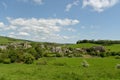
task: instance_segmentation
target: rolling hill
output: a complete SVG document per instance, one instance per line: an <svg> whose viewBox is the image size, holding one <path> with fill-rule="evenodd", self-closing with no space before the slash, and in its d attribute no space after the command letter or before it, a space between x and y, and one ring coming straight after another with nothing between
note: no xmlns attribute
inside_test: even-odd
<svg viewBox="0 0 120 80"><path fill-rule="evenodd" d="M15 42L20 42L29 41L27 40L17 39L8 37L0 36L0 44L5 44Z"/></svg>

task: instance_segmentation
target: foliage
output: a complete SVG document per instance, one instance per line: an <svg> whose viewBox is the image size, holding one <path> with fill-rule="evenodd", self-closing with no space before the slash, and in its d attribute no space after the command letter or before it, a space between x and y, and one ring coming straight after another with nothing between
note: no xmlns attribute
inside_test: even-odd
<svg viewBox="0 0 120 80"><path fill-rule="evenodd" d="M27 50L26 48L26 53L29 53L35 57L35 59L38 59L37 56L38 58L37 54L37 50L36 52L35 48L28 48Z"/></svg>
<svg viewBox="0 0 120 80"><path fill-rule="evenodd" d="M11 62L10 58L7 58L3 60L3 63L6 64L10 64Z"/></svg>
<svg viewBox="0 0 120 80"><path fill-rule="evenodd" d="M120 40L80 40L76 42L77 44L84 43L92 43L96 44L109 45L116 44L120 44Z"/></svg>
<svg viewBox="0 0 120 80"><path fill-rule="evenodd" d="M43 55L43 49L42 49L38 46L36 47L35 48L35 49L37 53L36 57L37 59L43 57L44 53Z"/></svg>
<svg viewBox="0 0 120 80"><path fill-rule="evenodd" d="M118 69L120 69L120 64L117 64L116 67Z"/></svg>
<svg viewBox="0 0 120 80"><path fill-rule="evenodd" d="M23 55L23 62L27 64L32 64L33 63L35 58L33 58L35 57L30 54L26 53Z"/></svg>
<svg viewBox="0 0 120 80"><path fill-rule="evenodd" d="M84 67L89 67L89 65L87 61L85 60L80 64Z"/></svg>
<svg viewBox="0 0 120 80"><path fill-rule="evenodd" d="M71 58L75 55L72 54L68 54L68 57Z"/></svg>
<svg viewBox="0 0 120 80"><path fill-rule="evenodd" d="M80 53L74 53L74 56L77 57L82 57L84 56Z"/></svg>
<svg viewBox="0 0 120 80"><path fill-rule="evenodd" d="M65 55L62 53L56 53L56 57L63 57Z"/></svg>
<svg viewBox="0 0 120 80"><path fill-rule="evenodd" d="M118 54L117 56L116 54L115 59L120 59L120 56Z"/></svg>

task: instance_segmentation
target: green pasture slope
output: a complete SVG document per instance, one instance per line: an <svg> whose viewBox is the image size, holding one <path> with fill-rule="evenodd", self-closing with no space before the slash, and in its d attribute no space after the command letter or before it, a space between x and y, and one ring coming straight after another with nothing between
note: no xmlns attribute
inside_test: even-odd
<svg viewBox="0 0 120 80"><path fill-rule="evenodd" d="M13 42L24 42L28 40L25 40L17 39L6 37L0 36L0 44L5 44Z"/></svg>
<svg viewBox="0 0 120 80"><path fill-rule="evenodd" d="M101 45L90 43L83 43L79 44L71 44L67 45L67 47L76 48L89 48L95 46L99 46ZM110 51L119 52L120 52L120 44L111 44L113 45L104 46L107 50L110 49Z"/></svg>
<svg viewBox="0 0 120 80"><path fill-rule="evenodd" d="M120 52L120 44L114 44L110 46L106 46L105 45L106 49L110 49L111 50L109 51Z"/></svg>
<svg viewBox="0 0 120 80"><path fill-rule="evenodd" d="M67 47L76 48L89 48L95 46L100 46L98 44L86 43L83 43L79 44L71 44L67 45Z"/></svg>
<svg viewBox="0 0 120 80"><path fill-rule="evenodd" d="M8 64L0 64L0 80L120 80L120 69L116 69L116 65L119 64L120 64L120 60L119 59L111 58L86 58L88 59L80 58L42 58L33 64L24 64L20 63ZM88 68L82 66L81 63L84 61L82 60L86 60L89 64L91 66L87 67ZM37 64L36 66L36 63L43 63L45 60L47 64L46 65L42 64Z"/></svg>

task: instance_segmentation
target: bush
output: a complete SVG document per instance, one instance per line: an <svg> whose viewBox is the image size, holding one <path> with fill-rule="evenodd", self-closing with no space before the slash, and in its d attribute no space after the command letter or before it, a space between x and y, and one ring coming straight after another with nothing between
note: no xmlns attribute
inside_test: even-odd
<svg viewBox="0 0 120 80"><path fill-rule="evenodd" d="M89 67L89 65L87 61L85 60L82 62L82 66L85 67Z"/></svg>
<svg viewBox="0 0 120 80"><path fill-rule="evenodd" d="M10 64L11 62L10 58L6 58L8 59L4 59L3 62L5 64Z"/></svg>
<svg viewBox="0 0 120 80"><path fill-rule="evenodd" d="M15 61L19 58L18 57L17 53L9 53L9 58L10 58L12 63L17 62Z"/></svg>
<svg viewBox="0 0 120 80"><path fill-rule="evenodd" d="M63 57L64 56L63 53L56 53L56 57Z"/></svg>
<svg viewBox="0 0 120 80"><path fill-rule="evenodd" d="M33 58L35 57L30 54L27 53L23 55L23 62L27 64L32 64L33 63L35 58Z"/></svg>
<svg viewBox="0 0 120 80"><path fill-rule="evenodd" d="M7 59L8 58L8 54L6 53L0 53L0 63L2 63L4 59Z"/></svg>
<svg viewBox="0 0 120 80"><path fill-rule="evenodd" d="M105 52L101 52L100 55L102 57L106 57L107 56Z"/></svg>
<svg viewBox="0 0 120 80"><path fill-rule="evenodd" d="M120 59L120 56L118 55L114 57L116 58L114 59Z"/></svg>
<svg viewBox="0 0 120 80"><path fill-rule="evenodd" d="M74 53L74 56L77 57L82 57L84 56L80 53Z"/></svg>
<svg viewBox="0 0 120 80"><path fill-rule="evenodd" d="M71 58L73 57L73 54L69 54L68 57Z"/></svg>
<svg viewBox="0 0 120 80"><path fill-rule="evenodd" d="M117 64L116 67L118 69L120 69L120 64Z"/></svg>

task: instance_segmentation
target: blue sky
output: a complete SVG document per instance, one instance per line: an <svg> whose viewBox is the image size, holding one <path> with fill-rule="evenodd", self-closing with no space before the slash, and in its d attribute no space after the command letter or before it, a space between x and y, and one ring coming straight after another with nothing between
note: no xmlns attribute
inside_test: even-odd
<svg viewBox="0 0 120 80"><path fill-rule="evenodd" d="M67 43L74 43L78 40L87 39L96 39L94 40L101 39L105 39L120 40L120 36L119 38L120 32L120 5L120 0L0 0L0 35L2 36L6 36L15 38L26 39L36 41L48 42Z"/></svg>

